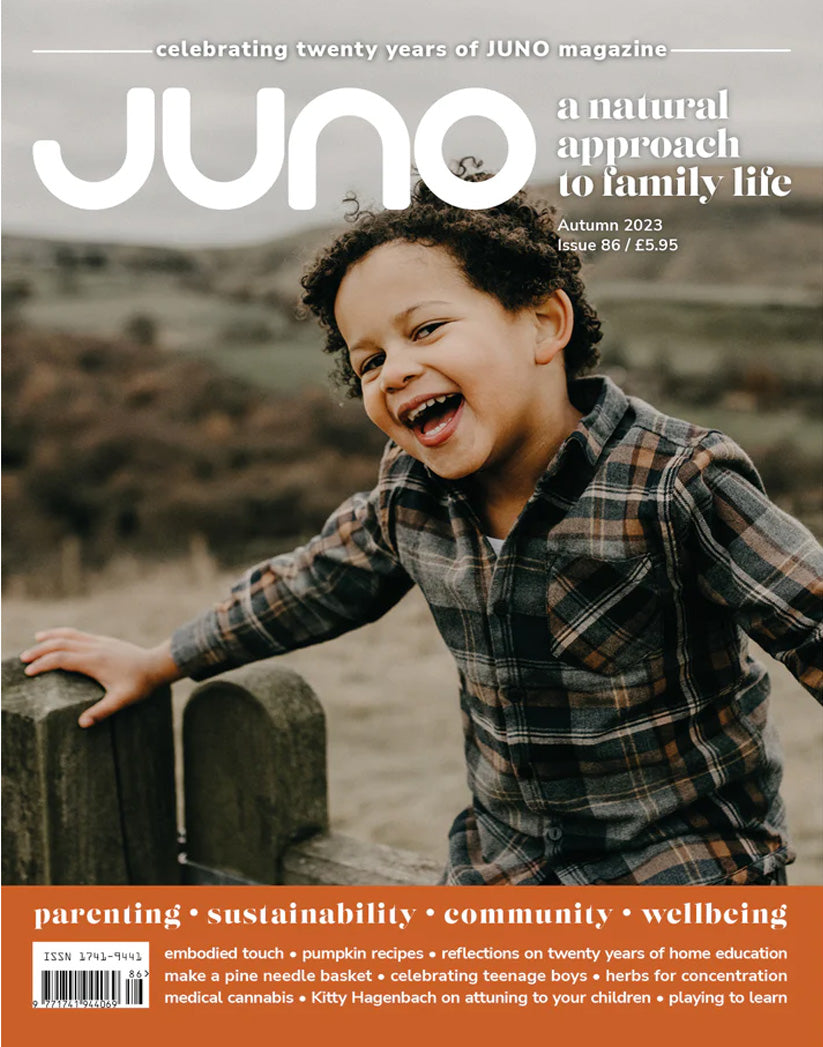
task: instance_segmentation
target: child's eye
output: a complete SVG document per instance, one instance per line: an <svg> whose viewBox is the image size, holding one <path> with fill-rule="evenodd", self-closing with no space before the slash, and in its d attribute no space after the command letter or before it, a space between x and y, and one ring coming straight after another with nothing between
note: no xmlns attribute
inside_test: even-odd
<svg viewBox="0 0 823 1047"><path fill-rule="evenodd" d="M445 324L445 321L437 321L424 324L414 330L413 337L415 340L422 337L426 337Z"/></svg>
<svg viewBox="0 0 823 1047"><path fill-rule="evenodd" d="M381 366L385 358L385 354L381 352L370 356L361 363L359 369L359 376L361 377Z"/></svg>

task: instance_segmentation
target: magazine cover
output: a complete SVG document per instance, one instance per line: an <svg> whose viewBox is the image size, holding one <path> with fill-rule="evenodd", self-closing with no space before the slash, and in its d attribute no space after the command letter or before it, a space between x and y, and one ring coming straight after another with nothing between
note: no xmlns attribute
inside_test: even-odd
<svg viewBox="0 0 823 1047"><path fill-rule="evenodd" d="M8 1042L209 1038L262 1033L404 1043L552 1032L625 1044L758 1034L819 1039L823 878L823 725L821 691L823 146L819 59L822 15L812 0L673 6L594 0L550 10L535 1L266 6L247 0L213 11L191 1L8 0L3 41L3 1005Z"/></svg>

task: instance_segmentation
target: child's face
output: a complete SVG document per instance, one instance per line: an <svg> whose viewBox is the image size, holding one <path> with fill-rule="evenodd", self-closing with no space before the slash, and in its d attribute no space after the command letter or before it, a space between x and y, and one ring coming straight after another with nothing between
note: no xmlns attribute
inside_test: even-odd
<svg viewBox="0 0 823 1047"><path fill-rule="evenodd" d="M455 479L513 466L546 431L546 386L543 363L552 361L564 344L546 346L557 333L555 320L539 308L508 312L496 298L473 287L446 249L398 241L375 248L351 267L341 282L335 304L336 323L347 345L353 370L360 377L366 414L385 434L442 478ZM566 383L558 360L564 393Z"/></svg>

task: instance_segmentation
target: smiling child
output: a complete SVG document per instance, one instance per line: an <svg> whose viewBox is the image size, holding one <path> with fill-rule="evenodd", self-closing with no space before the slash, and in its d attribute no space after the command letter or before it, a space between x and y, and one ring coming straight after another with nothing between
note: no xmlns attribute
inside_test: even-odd
<svg viewBox="0 0 823 1047"><path fill-rule="evenodd" d="M58 668L85 672L102 682L107 695L80 718L86 727L183 674L201 679L244 663L331 638L378 617L418 584L457 663L471 804L453 823L444 882L455 884L709 884L780 883L791 857L780 794L781 758L768 713L768 678L747 652L746 632L782 661L809 690L821 697L821 608L823 553L807 530L768 501L749 458L727 437L666 416L602 378L578 377L596 362L600 323L586 301L576 255L559 250L550 212L529 204L523 194L488 211L456 210L419 183L408 211L367 214L324 252L304 279L305 302L320 318L340 376L389 440L374 490L349 498L308 545L254 567L218 605L151 650L66 629L44 631L23 658L30 674Z"/></svg>

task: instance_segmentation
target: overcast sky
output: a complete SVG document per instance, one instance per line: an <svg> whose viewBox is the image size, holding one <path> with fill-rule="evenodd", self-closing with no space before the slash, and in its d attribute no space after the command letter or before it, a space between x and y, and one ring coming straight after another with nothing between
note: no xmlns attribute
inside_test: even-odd
<svg viewBox="0 0 823 1047"><path fill-rule="evenodd" d="M130 201L107 211L79 211L55 199L38 181L30 154L36 139L58 139L68 168L80 177L99 180L113 174L123 161L125 134L125 92L131 87L186 87L193 93L193 156L205 174L226 180L244 174L254 155L254 98L261 86L285 90L287 128L298 111L316 94L341 86L365 87L382 95L400 111L412 134L422 113L440 96L461 87L491 87L511 97L526 111L538 137L536 178L551 177L564 165L556 157L557 137L570 131L554 116L559 97L636 96L706 96L728 87L731 99L729 130L740 138L743 159L769 163L822 162L820 51L823 23L818 0L691 0L679 4L644 0L575 0L567 5L539 0L346 0L319 8L309 2L237 0L218 6L183 0L5 0L4 9L4 220L7 232L155 243L225 243L258 240L342 215L340 200L347 189L377 196L380 157L375 134L359 120L337 121L321 137L318 207L313 212L294 212L285 203L285 176L256 204L231 212L210 211L188 201L169 183L159 155L147 183ZM36 49L148 49L185 39L191 41L288 43L288 59L175 59L149 54L33 54ZM790 54L671 54L664 59L560 60L554 51L560 42L628 42L637 39L674 48L790 48ZM444 43L448 58L400 59L298 59L294 47L298 40L320 43ZM445 141L448 154L478 153L492 167L506 156L503 136L488 120L463 121ZM483 58L489 40L547 40L554 50L549 58ZM481 57L457 59L454 46L479 39ZM610 133L606 128L578 122L576 134ZM612 127L611 133L649 133L648 125Z"/></svg>

